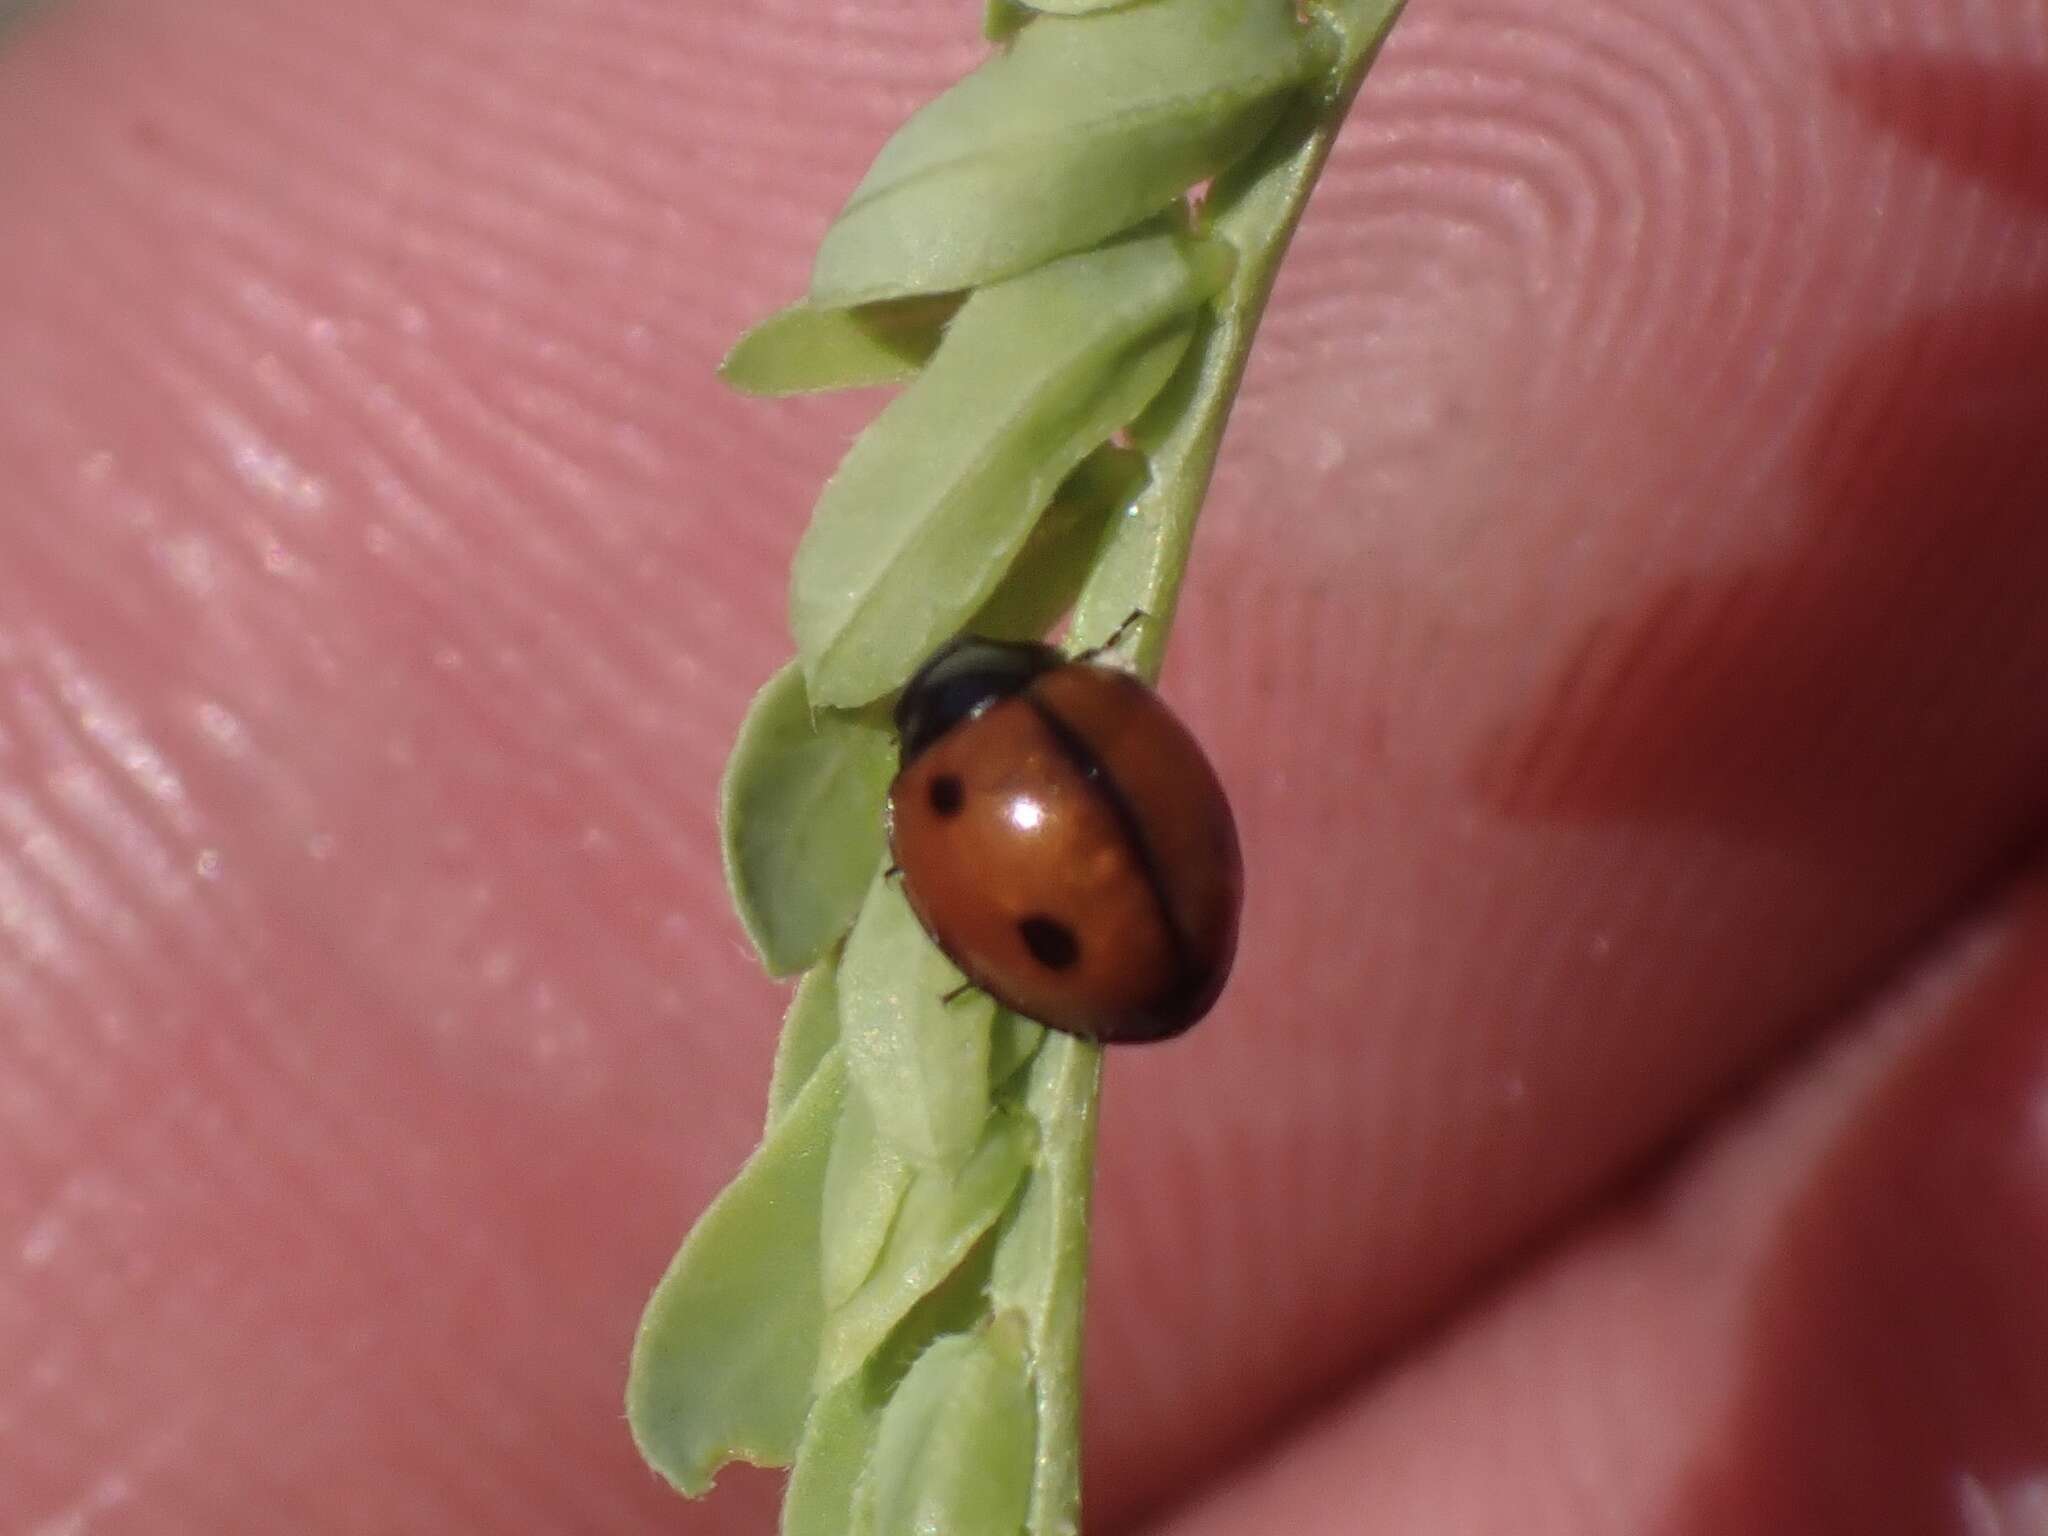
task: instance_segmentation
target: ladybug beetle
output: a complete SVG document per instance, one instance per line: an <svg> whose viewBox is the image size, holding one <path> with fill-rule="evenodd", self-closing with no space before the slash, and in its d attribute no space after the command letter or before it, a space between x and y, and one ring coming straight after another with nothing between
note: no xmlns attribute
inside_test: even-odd
<svg viewBox="0 0 2048 1536"><path fill-rule="evenodd" d="M1187 1030L1214 1006L1235 956L1243 868L1234 820L1221 784L1194 737L1149 687L1123 670L1094 661L1099 649L1072 660L1048 645L962 636L939 650L914 674L894 708L902 759L888 796L887 835L906 898L929 936L969 980L1011 1010L1052 1028L1106 1043L1160 1041Z"/></svg>

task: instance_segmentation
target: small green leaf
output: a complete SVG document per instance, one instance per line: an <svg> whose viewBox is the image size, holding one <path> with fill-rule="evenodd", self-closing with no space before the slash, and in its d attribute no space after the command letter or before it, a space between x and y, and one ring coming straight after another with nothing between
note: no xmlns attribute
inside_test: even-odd
<svg viewBox="0 0 2048 1536"><path fill-rule="evenodd" d="M785 1015L772 1068L766 1129L771 1132L801 1092L821 1062L838 1041L838 1001L836 981L839 959L837 952L828 954L800 980Z"/></svg>
<svg viewBox="0 0 2048 1536"><path fill-rule="evenodd" d="M881 725L845 713L811 708L798 669L784 666L762 689L749 709L722 783L721 828L726 873L736 909L766 968L775 976L809 967L846 932L883 857L883 802L896 766L894 737Z"/></svg>
<svg viewBox="0 0 2048 1536"><path fill-rule="evenodd" d="M989 1322L984 1299L992 1256L988 1242L974 1247L966 1260L909 1312L865 1366L840 1380L815 1401L794 1464L783 1513L782 1536L874 1536L869 1505L856 1503L855 1492L871 1456L883 1408L909 1370L937 1338L979 1330Z"/></svg>
<svg viewBox="0 0 2048 1536"><path fill-rule="evenodd" d="M937 348L945 324L960 305L959 295L944 295L845 308L819 308L803 302L781 310L747 331L720 366L720 375L732 388L755 395L778 396L897 383L912 378Z"/></svg>
<svg viewBox="0 0 2048 1536"><path fill-rule="evenodd" d="M825 1177L822 1226L823 1292L827 1310L841 1306L871 1274L914 1171L910 1161L880 1137L864 1094L850 1093L833 1139Z"/></svg>
<svg viewBox="0 0 2048 1536"><path fill-rule="evenodd" d="M788 1113L693 1229L648 1304L634 1343L627 1393L629 1424L644 1457L687 1496L702 1494L719 1467L735 1459L770 1466L787 1464L797 1449L811 1402L811 1382L824 1320L818 1245L821 1196L830 1141L846 1091L844 1067L836 1052L828 1054Z"/></svg>
<svg viewBox="0 0 2048 1536"><path fill-rule="evenodd" d="M784 1501L780 1527L782 1536L869 1536L874 1526L856 1503L856 1493L868 1464L881 1421L882 1403L864 1372L853 1373L821 1395L814 1405L793 1468Z"/></svg>
<svg viewBox="0 0 2048 1536"><path fill-rule="evenodd" d="M998 1110L973 1156L956 1170L931 1166L916 1173L871 1275L852 1297L826 1319L817 1380L821 1390L862 1368L917 1303L944 1282L1002 1215L1025 1172L1037 1143L1036 1125L1028 1115Z"/></svg>
<svg viewBox="0 0 2048 1536"><path fill-rule="evenodd" d="M1061 486L993 594L964 627L971 633L997 638L1034 639L1043 636L1075 603L1117 516L1131 505L1148 481L1144 456L1133 450L1106 444L1086 457Z"/></svg>
<svg viewBox="0 0 2048 1536"><path fill-rule="evenodd" d="M1071 1036L1052 1034L1035 1056L1025 1079L1024 1105L1041 1132L1033 1173L998 1234L988 1292L991 1308L1026 1320L1034 1369L1040 1448L1033 1475L1031 1536L1073 1531L1079 1516L1079 1374L1093 1158L1102 1050Z"/></svg>
<svg viewBox="0 0 2048 1536"><path fill-rule="evenodd" d="M875 1115L880 1134L895 1149L919 1163L956 1162L976 1147L988 1115L988 1064L994 1003L984 994L970 991L948 1004L941 1000L960 984L959 973L930 942L896 884L878 876L848 940L840 976L841 1035L853 1081Z"/></svg>
<svg viewBox="0 0 2048 1536"><path fill-rule="evenodd" d="M1233 260L1228 247L1159 234L1074 257L972 296L930 366L864 431L826 488L795 558L791 617L812 700L818 704L862 705L898 686L938 643L954 634L992 592L1064 478L1159 393L1186 350L1193 330L1186 317L1227 279Z"/></svg>
<svg viewBox="0 0 2048 1536"><path fill-rule="evenodd" d="M1005 1009L999 1009L996 1014L992 1034L989 1074L993 1089L1000 1090L1012 1080L1018 1072L1032 1061L1043 1044L1048 1033L1044 1026Z"/></svg>
<svg viewBox="0 0 2048 1536"><path fill-rule="evenodd" d="M1035 1441L1035 1410L1020 1329L1009 1319L1000 1319L984 1332L942 1338L928 1348L906 1376L884 1411L861 1496L873 1509L873 1529L908 1536L1018 1536L1028 1512Z"/></svg>
<svg viewBox="0 0 2048 1536"><path fill-rule="evenodd" d="M829 306L980 287L1106 240L1161 210L1250 149L1274 121L1285 93L1318 65L1310 39L1287 0L1147 0L1092 16L1038 16L978 70L917 113L884 147L821 244L809 291L812 304Z"/></svg>

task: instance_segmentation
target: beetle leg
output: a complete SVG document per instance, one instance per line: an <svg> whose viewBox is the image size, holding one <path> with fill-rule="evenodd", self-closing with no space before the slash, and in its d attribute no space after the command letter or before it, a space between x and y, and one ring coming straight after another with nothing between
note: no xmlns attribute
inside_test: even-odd
<svg viewBox="0 0 2048 1536"><path fill-rule="evenodd" d="M1143 608L1133 609L1103 642L1082 652L1073 659L1078 663L1087 663L1106 653L1118 648L1137 624L1149 621L1150 616Z"/></svg>

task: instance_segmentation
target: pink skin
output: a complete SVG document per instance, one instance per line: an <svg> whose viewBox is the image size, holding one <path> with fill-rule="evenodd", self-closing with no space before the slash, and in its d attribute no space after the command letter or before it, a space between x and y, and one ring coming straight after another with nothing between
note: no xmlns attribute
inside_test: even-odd
<svg viewBox="0 0 2048 1536"><path fill-rule="evenodd" d="M1245 833L1250 899L1240 972L1215 1018L1180 1045L1117 1058L1106 1107L1088 1370L1090 1530L1661 1536L2041 1531L2048 1498L2048 888L2030 869L2048 790L2048 45L2034 0L1817 5L1776 0L1415 0L1336 158L1275 303L1205 524L1167 687L1216 750ZM691 0L73 0L0 41L0 506L0 1440L6 1528L39 1534L749 1532L771 1529L774 1479L737 1471L707 1506L681 1506L633 1458L618 1406L629 1329L672 1245L752 1144L780 993L757 975L722 900L711 820L716 773L750 691L785 654L783 576L812 494L873 400L754 404L723 393L710 369L743 324L796 293L823 222L895 120L976 56L968 0L717 5Z"/></svg>

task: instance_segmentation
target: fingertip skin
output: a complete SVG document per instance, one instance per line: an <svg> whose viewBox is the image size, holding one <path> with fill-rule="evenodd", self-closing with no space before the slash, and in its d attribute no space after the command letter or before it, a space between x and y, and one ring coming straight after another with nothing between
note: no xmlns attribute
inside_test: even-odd
<svg viewBox="0 0 2048 1536"><path fill-rule="evenodd" d="M616 1410L623 1356L650 1277L755 1141L777 1007L726 908L710 807L751 687L788 657L781 591L807 509L874 400L743 401L712 373L744 326L800 295L823 226L897 123L982 56L973 18L950 0L854 7L547 0L70 0L0 41L0 1069L0 1387L10 1515L25 1529L164 1536L271 1528L280 1509L390 1532L668 1529L677 1506L636 1461ZM1412 6L1362 94L1278 286L1210 493L1167 688L1232 795L1252 902L1228 996L1182 1047L1113 1067L1103 1126L1089 1348L1091 1524L1186 1499L1236 1453L1352 1377L1873 986L2020 854L2048 779L2039 371L2048 234L2038 162L2042 10L2030 0L1819 8L1769 0ZM682 1517L707 1536L769 1528L776 1488L748 1478ZM2025 1498L2014 1457L1983 1465L1986 1498ZM1422 1519L1477 1479L1440 1473L1410 1506Z"/></svg>

